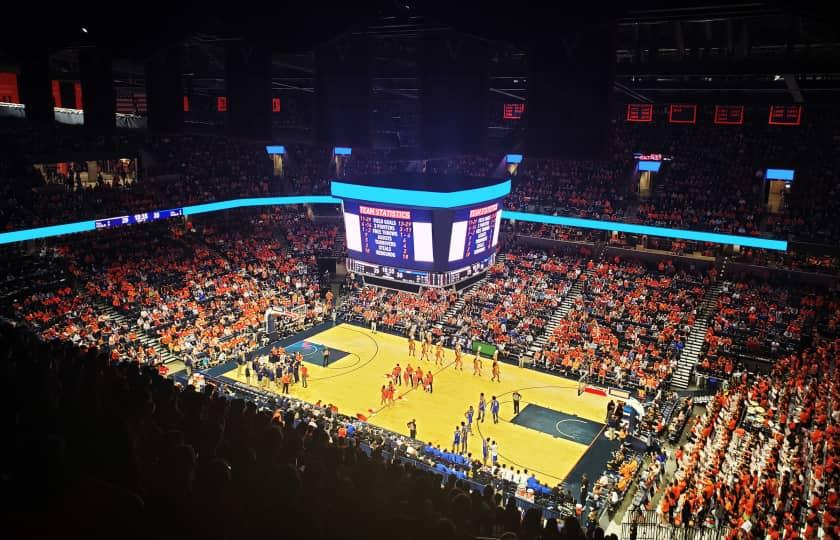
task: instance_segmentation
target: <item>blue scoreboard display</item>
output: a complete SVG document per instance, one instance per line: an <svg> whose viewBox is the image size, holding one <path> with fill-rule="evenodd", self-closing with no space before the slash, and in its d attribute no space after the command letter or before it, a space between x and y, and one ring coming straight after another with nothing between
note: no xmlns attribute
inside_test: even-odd
<svg viewBox="0 0 840 540"><path fill-rule="evenodd" d="M421 286L445 287L465 281L487 270L493 264L498 248L504 196L510 192L510 181L489 178L419 173L406 173L399 178L383 175L353 179L348 182L332 181L331 193L342 201L347 253L347 271L372 277Z"/></svg>
<svg viewBox="0 0 840 540"><path fill-rule="evenodd" d="M499 201L475 207L459 209L454 212L449 247L448 262L468 262L485 257L494 252L498 244L502 207Z"/></svg>
<svg viewBox="0 0 840 540"><path fill-rule="evenodd" d="M402 265L420 263L419 267L430 265L434 262L432 232L431 211L420 209L391 207L383 205L344 201L344 218L348 252L364 260L390 265Z"/></svg>
<svg viewBox="0 0 840 540"><path fill-rule="evenodd" d="M112 228L127 225L137 224L183 216L184 215L182 207L173 209L160 210L129 215L101 219L95 220L95 229L101 229Z"/></svg>

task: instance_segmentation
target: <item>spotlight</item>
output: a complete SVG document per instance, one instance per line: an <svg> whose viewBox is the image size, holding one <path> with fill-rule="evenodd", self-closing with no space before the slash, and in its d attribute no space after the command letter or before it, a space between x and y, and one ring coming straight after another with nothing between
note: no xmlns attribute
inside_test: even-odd
<svg viewBox="0 0 840 540"><path fill-rule="evenodd" d="M81 27L81 29L82 33L86 34L88 33L88 29L85 27Z"/></svg>

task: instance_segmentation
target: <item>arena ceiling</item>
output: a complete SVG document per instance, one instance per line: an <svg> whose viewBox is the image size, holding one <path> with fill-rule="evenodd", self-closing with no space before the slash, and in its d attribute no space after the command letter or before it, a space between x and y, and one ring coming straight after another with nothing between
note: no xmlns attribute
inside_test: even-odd
<svg viewBox="0 0 840 540"><path fill-rule="evenodd" d="M417 37L433 29L450 28L489 41L494 49L490 69L492 92L514 101L527 99L528 45L535 34L551 34L560 20L573 24L596 17L614 17L617 21L615 69L616 91L634 100L692 98L724 92L753 97L791 92L791 81L812 100L835 100L840 94L840 30L826 14L826 4L786 1L651 2L634 0L611 8L609 4L562 5L565 12L558 18L557 3L518 1L514 9L489 8L487 1L381 0L370 2L301 2L285 4L237 3L235 9L188 3L154 4L114 8L101 5L79 7L60 17L43 18L43 14L21 14L9 31L1 34L0 67L12 67L16 56L35 46L50 49L55 76L69 78L78 76L77 50L97 44L115 52L115 81L119 89L144 87L143 63L157 48L183 42L185 84L199 94L220 95L224 92L224 43L231 40L252 40L274 49L272 78L275 92L290 95L313 94L314 47L342 35L353 34L370 36L374 44L374 91L402 99L415 100L418 94L416 51Z"/></svg>

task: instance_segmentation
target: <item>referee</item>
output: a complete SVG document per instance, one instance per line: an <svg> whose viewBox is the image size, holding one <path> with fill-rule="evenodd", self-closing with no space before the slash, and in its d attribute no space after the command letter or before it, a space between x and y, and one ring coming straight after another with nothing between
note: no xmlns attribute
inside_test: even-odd
<svg viewBox="0 0 840 540"><path fill-rule="evenodd" d="M519 414L520 410L520 406L521 394L520 394L518 390L514 391L512 395L513 403L514 414Z"/></svg>
<svg viewBox="0 0 840 540"><path fill-rule="evenodd" d="M327 367L329 362L330 353L328 347L325 346L323 350L323 364L322 362L323 367Z"/></svg>

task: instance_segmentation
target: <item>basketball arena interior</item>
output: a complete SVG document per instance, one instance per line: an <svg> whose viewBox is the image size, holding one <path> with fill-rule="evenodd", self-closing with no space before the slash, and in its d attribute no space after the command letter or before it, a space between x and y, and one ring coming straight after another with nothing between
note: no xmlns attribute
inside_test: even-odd
<svg viewBox="0 0 840 540"><path fill-rule="evenodd" d="M597 5L380 0L345 4L165 5L59 5L6 12L0 43L0 365L3 376L2 511L6 538L183 538L605 540L830 540L840 538L840 286L840 31L830 7L783 1L647 2Z"/></svg>

